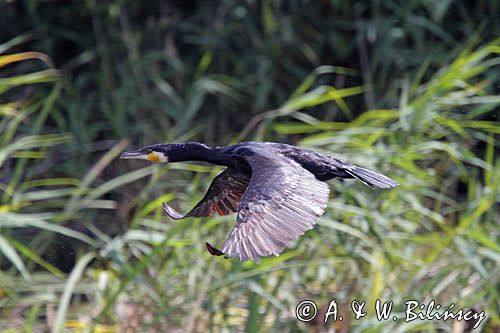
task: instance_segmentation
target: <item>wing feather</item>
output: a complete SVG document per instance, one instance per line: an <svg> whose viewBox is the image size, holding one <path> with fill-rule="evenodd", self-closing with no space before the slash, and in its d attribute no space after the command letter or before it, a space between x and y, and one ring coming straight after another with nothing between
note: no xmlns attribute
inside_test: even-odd
<svg viewBox="0 0 500 333"><path fill-rule="evenodd" d="M177 220L189 217L205 217L212 216L215 211L221 216L233 213L237 211L241 199L250 180L250 176L231 168L228 168L218 175L213 181L204 197L191 211L184 215L183 215L167 204L163 202L163 209L170 217Z"/></svg>
<svg viewBox="0 0 500 333"><path fill-rule="evenodd" d="M273 254L278 255L296 239L306 231L312 228L325 209L329 194L329 189L327 184L319 180L312 174L296 162L278 153L271 153L265 149L252 148L254 154L242 157L250 166L252 170L252 175L245 192L241 198L236 224L224 245L222 250L226 255L239 257L240 260L255 260L261 257Z"/></svg>

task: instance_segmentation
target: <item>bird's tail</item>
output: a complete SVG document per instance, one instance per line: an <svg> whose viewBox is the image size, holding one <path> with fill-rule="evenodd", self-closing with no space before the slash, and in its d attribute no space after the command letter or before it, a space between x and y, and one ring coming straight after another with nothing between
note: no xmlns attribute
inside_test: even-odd
<svg viewBox="0 0 500 333"><path fill-rule="evenodd" d="M344 171L356 179L357 179L367 185L373 187L384 188L393 188L399 185L398 182L388 177L376 172L360 167L356 166L352 166Z"/></svg>

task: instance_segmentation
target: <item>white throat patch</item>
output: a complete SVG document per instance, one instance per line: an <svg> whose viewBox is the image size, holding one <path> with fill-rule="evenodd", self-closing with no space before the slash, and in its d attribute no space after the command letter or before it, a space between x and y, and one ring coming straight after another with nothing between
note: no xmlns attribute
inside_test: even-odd
<svg viewBox="0 0 500 333"><path fill-rule="evenodd" d="M157 157L158 158L158 162L167 163L168 161L168 156L167 156L160 152L154 152L154 153Z"/></svg>

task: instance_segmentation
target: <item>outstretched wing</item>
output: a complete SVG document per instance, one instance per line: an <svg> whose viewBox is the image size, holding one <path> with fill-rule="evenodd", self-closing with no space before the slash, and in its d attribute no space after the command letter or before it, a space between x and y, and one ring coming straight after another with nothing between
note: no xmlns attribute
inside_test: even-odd
<svg viewBox="0 0 500 333"><path fill-rule="evenodd" d="M236 256L243 260L255 260L261 257L273 254L278 255L299 236L313 227L317 220L323 213L327 203L329 194L329 189L327 184L321 181L295 161L275 152L252 148L255 153L250 156L242 156L251 167L252 173L250 182L241 200L235 228L231 232L221 252L229 256Z"/></svg>
<svg viewBox="0 0 500 333"><path fill-rule="evenodd" d="M170 217L177 220L189 217L205 217L212 216L215 211L220 215L226 215L237 211L240 200L250 180L250 176L231 168L228 168L218 175L213 181L203 199L189 212L184 216L167 204L163 202L163 209Z"/></svg>

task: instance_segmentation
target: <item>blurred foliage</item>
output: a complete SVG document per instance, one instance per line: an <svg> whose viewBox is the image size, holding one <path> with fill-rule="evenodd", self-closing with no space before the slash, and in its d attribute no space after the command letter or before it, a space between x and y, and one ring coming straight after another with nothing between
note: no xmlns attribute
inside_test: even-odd
<svg viewBox="0 0 500 333"><path fill-rule="evenodd" d="M314 299L320 306L335 298L345 312L344 321L334 325L339 332L466 331L464 322L438 321L376 321L373 311L358 321L347 315L351 299L366 300L370 310L377 299L392 300L400 318L406 301L411 299L485 311L488 316L477 331L492 332L499 330L499 266L500 177L498 104L500 49L497 1L333 1L147 1L33 1L1 1L0 58L0 300L0 331L59 331L64 327L74 332L163 331L326 331L333 323L321 328L321 320L306 325L295 318L295 307L302 299ZM207 240L222 244L233 224L234 216L187 220L175 223L162 215L161 203L177 197L184 211L196 203L219 168L181 163L161 166L115 160L128 145L135 147L155 142L196 140L219 145L251 139L293 143L342 157L396 178L402 185L393 191L374 191L356 182L331 180L332 200L317 226L278 257L266 258L257 263L211 258L202 245Z"/></svg>

